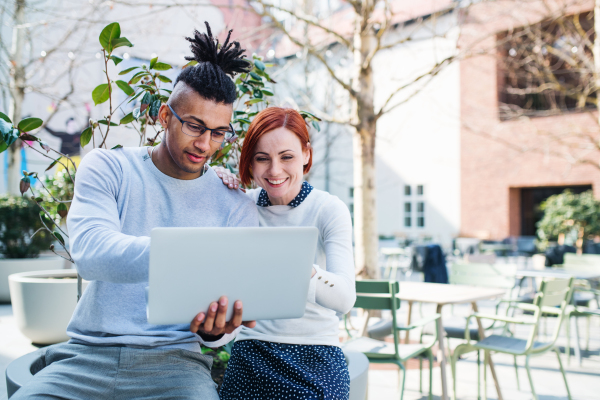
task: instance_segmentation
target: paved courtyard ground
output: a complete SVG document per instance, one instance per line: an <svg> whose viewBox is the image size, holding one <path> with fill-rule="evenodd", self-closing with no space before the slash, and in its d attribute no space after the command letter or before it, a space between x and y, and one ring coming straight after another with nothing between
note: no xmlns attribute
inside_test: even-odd
<svg viewBox="0 0 600 400"><path fill-rule="evenodd" d="M567 377L574 400L600 400L600 318L592 319L590 337L590 351L584 353L583 363L580 367L572 356L570 365L566 365L566 353L561 355L567 371ZM10 304L1 304L0 309L0 370L4 371L7 365L16 358L36 349L18 330L15 324ZM558 367L556 356L552 353L532 359L533 378L540 400L556 400L567 399L565 388ZM519 360L519 374L521 385L521 391L517 387L512 358L498 354L493 356L505 400L528 400L532 398L523 364L524 360ZM392 367L373 365L369 373L369 400L399 399L398 380L398 370ZM472 355L460 361L458 365L458 398L462 400L476 400L477 379L476 358ZM427 394L418 392L419 378L419 369L408 369L404 400L427 399ZM441 383L439 366L433 369L434 399L439 399L441 394ZM0 400L6 399L6 384L3 376L0 382ZM468 313L468 306L458 306L453 309L454 315L462 315ZM489 378L488 398L497 399L491 378ZM581 319L579 323L582 345L584 345L585 320ZM492 303L480 302L480 311L492 311ZM423 315L434 312L429 306L423 306ZM401 321L405 316L406 308L403 303L400 313ZM563 346L566 342L563 331L558 343ZM424 389L427 389L427 369L424 373ZM452 312L449 306L444 315L447 320ZM451 340L451 348L459 344L460 340ZM553 321L549 320L548 331L552 331ZM451 379L450 368L447 375ZM526 333L519 331L518 335Z"/></svg>

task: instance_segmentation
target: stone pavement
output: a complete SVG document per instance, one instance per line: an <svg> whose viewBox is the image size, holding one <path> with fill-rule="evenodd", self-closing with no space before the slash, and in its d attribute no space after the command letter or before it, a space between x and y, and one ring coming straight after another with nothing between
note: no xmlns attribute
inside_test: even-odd
<svg viewBox="0 0 600 400"><path fill-rule="evenodd" d="M583 366L576 365L576 361L572 356L570 365L566 366L566 355L561 355L567 371L567 377L574 400L600 400L600 318L592 319L591 330L590 350L583 359ZM15 324L10 304L0 304L0 370L4 372L7 365L16 358L36 349L18 330ZM565 388L558 367L556 357L552 352L543 356L532 359L532 374L540 400L554 400L567 399ZM528 400L532 398L524 368L519 368L521 391L517 390L515 375L512 358L502 355L493 355L499 379L505 400ZM378 366L373 366L369 373L369 400L399 399L397 369L384 369ZM458 398L462 400L475 400L477 387L476 359L473 354L460 361L458 365ZM408 369L404 400L427 399L427 393L420 394L418 390L419 384L419 369ZM439 366L433 369L434 379L434 399L439 399L441 395ZM0 400L6 399L6 385L3 372L0 384ZM488 373L489 381L488 395L491 400L497 398L491 378ZM463 315L468 313L468 307L457 306L453 313ZM585 320L581 319L579 325L582 338L581 343L585 346L583 338L586 327ZM480 311L492 311L491 304L481 303ZM424 389L428 388L428 370L424 369ZM424 306L422 314L426 315L433 311ZM559 345L564 345L566 341L562 335L559 339ZM460 341L452 340L451 347L455 347ZM552 321L549 321L548 332L552 330ZM523 365L524 359L519 359L519 366ZM401 312L407 310L404 306ZM406 316L400 315L401 320ZM451 312L450 308L444 312Z"/></svg>

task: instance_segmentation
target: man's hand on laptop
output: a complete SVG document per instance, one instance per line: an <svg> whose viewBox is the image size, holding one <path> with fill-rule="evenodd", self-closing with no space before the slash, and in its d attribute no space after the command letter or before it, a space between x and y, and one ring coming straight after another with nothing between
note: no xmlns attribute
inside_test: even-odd
<svg viewBox="0 0 600 400"><path fill-rule="evenodd" d="M210 336L220 336L227 333L231 333L241 325L252 328L256 325L256 321L242 321L242 317L243 311L242 302L238 300L234 304L234 309L232 317L230 321L226 321L226 314L228 306L228 300L226 296L222 296L218 302L211 303L207 312L201 312L192 320L189 331L196 332L205 339L210 339ZM218 338L213 339L218 341Z"/></svg>

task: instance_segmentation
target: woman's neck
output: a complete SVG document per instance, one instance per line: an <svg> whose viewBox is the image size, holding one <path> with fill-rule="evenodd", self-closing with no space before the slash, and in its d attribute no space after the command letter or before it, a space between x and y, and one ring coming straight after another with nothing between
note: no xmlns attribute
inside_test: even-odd
<svg viewBox="0 0 600 400"><path fill-rule="evenodd" d="M267 195L272 206L273 205L287 205L295 199L298 195L302 189L302 182L297 189L298 190L291 190L283 197L272 197L267 190ZM292 193L293 194L288 194L288 193Z"/></svg>

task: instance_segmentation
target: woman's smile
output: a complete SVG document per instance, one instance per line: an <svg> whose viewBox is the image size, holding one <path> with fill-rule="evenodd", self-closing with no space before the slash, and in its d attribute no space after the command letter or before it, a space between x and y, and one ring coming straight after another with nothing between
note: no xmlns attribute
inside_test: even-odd
<svg viewBox="0 0 600 400"><path fill-rule="evenodd" d="M275 188L277 187L281 187L289 178L281 179L270 179L266 178L265 180L269 183L269 185Z"/></svg>

